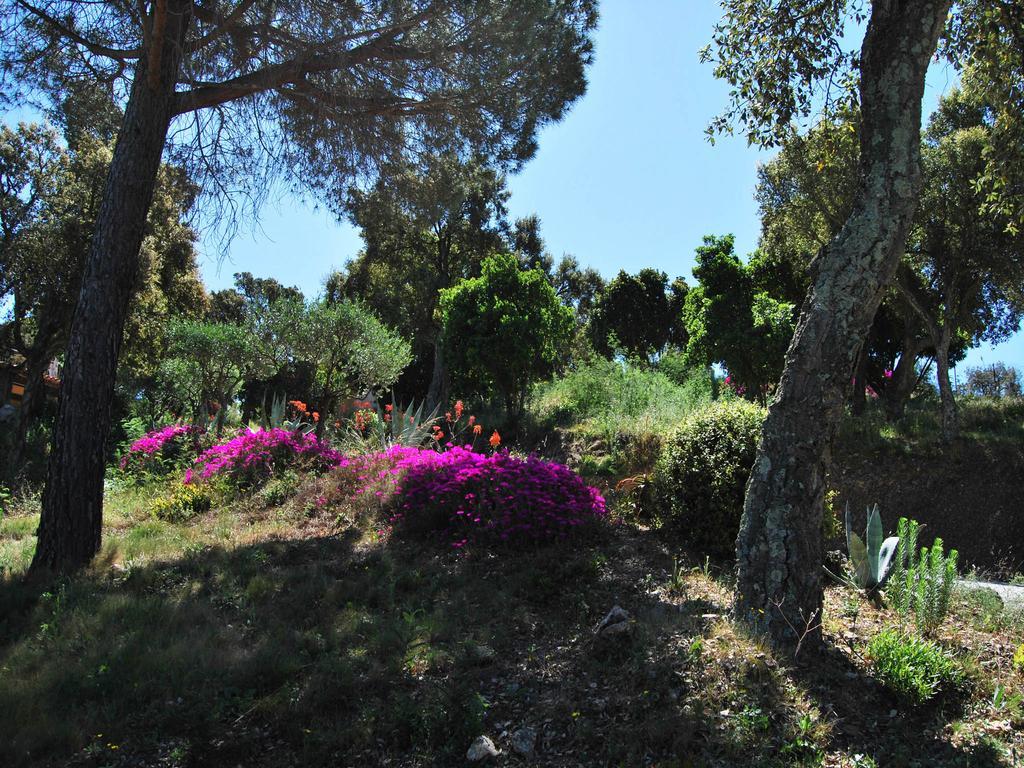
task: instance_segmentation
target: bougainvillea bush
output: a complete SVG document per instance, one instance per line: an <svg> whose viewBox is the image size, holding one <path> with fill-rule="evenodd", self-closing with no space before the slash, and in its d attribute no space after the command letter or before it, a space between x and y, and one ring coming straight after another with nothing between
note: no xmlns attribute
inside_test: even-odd
<svg viewBox="0 0 1024 768"><path fill-rule="evenodd" d="M389 512L389 523L395 533L417 535L437 534L457 549L477 540L504 543L542 542L564 539L585 525L606 517L605 502L601 495L565 466L534 457L520 458L503 451L487 455L457 445L444 452L407 446L395 446L379 455L342 460L342 472L354 482L354 494L373 494Z"/></svg>
<svg viewBox="0 0 1024 768"><path fill-rule="evenodd" d="M199 456L185 478L186 483L222 476L238 487L255 487L276 473L292 466L314 472L323 472L342 463L343 455L310 433L275 428L271 429L246 429L228 441L211 447Z"/></svg>
<svg viewBox="0 0 1024 768"><path fill-rule="evenodd" d="M120 469L128 474L159 473L165 472L196 455L199 449L199 441L204 432L201 428L185 424L172 424L149 432L131 443L119 462Z"/></svg>

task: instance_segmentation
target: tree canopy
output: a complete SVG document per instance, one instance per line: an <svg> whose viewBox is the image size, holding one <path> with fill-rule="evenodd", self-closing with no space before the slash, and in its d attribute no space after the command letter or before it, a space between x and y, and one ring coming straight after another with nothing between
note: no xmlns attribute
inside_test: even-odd
<svg viewBox="0 0 1024 768"><path fill-rule="evenodd" d="M467 394L498 394L503 398L508 412L514 417L520 413L530 384L551 376L569 344L574 324L572 310L561 303L542 270L522 270L518 260L513 254L496 254L483 261L480 276L463 280L441 293L440 305L444 323L444 344L455 386Z"/></svg>

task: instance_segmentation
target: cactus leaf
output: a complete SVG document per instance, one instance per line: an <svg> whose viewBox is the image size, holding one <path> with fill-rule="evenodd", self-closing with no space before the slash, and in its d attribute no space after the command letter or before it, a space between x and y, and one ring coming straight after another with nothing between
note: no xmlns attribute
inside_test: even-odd
<svg viewBox="0 0 1024 768"><path fill-rule="evenodd" d="M874 587L878 582L880 573L879 568L879 555L883 540L883 533L878 504L868 510L865 542L867 558L868 580L865 584L866 587Z"/></svg>
<svg viewBox="0 0 1024 768"><path fill-rule="evenodd" d="M870 574L868 570L868 562L867 551L864 543L859 536L851 531L848 535L849 557L854 570L856 583L862 586L867 584L870 578Z"/></svg>
<svg viewBox="0 0 1024 768"><path fill-rule="evenodd" d="M900 540L898 536L892 536L885 539L881 544L878 555L878 566L876 582L875 586L880 587L884 585L887 580L892 568L893 560Z"/></svg>

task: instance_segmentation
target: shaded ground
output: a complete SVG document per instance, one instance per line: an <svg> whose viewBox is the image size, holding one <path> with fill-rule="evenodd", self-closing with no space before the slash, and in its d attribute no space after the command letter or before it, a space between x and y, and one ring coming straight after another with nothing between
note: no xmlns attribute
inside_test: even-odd
<svg viewBox="0 0 1024 768"><path fill-rule="evenodd" d="M839 504L850 503L852 509L859 511L878 502L886 530L894 530L899 516L914 518L928 527L922 537L930 542L933 537L941 537L948 547L959 549L963 568L975 567L984 573L1005 578L1024 571L1024 453L1020 441L978 440L967 438L950 447L930 446L905 453L892 445L877 453L874 445L863 451L854 441L847 441L836 453L831 485L840 491Z"/></svg>
<svg viewBox="0 0 1024 768"><path fill-rule="evenodd" d="M830 591L825 626L829 646L824 654L783 661L729 623L729 574L672 560L673 549L654 534L616 525L568 545L520 551L477 551L461 556L425 542L377 541L364 522L323 510L311 516L300 498L279 509L244 503L179 526L151 520L142 495L113 514L103 561L89 574L41 593L8 580L0 586L0 764L7 766L453 766L465 764L465 751L477 735L488 734L502 752L493 764L560 766L1013 766L1024 752L1023 680L1010 664L1022 630L990 603L964 603L940 641L965 660L974 681L971 690L920 709L906 707L873 681L863 646L890 618L848 592ZM614 604L633 615L629 631L612 637L595 636L594 627ZM528 760L513 752L512 735L525 727L537 734L533 754ZM31 524L6 520L0 538L23 543ZM991 707L993 680L1002 683L1013 704Z"/></svg>

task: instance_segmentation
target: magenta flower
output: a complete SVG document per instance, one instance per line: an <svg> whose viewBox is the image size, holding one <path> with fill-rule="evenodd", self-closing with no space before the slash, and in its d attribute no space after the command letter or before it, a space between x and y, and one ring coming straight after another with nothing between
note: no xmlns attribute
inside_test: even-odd
<svg viewBox="0 0 1024 768"><path fill-rule="evenodd" d="M596 489L587 486L581 478L563 465L544 461L534 456L522 459L503 452L485 455L458 446L443 453L428 449L396 446L385 452L361 458L364 467L392 466L392 470L376 483L391 491L391 496L398 501L389 521L396 530L435 531L458 549L473 540L491 540L515 542L555 540L565 538L585 523L604 518L607 514L604 500ZM370 489L363 479L368 473L363 468L357 470L356 496ZM383 490L376 490L378 497L384 496Z"/></svg>
<svg viewBox="0 0 1024 768"><path fill-rule="evenodd" d="M302 464L313 471L323 471L344 464L346 460L339 452L332 449L324 442L319 441L313 434L303 434L283 429L260 430L244 430L229 441L212 447L203 452L195 461L195 470L201 480L205 480L218 475L224 475L237 485L254 485L266 479L276 471L292 464Z"/></svg>

